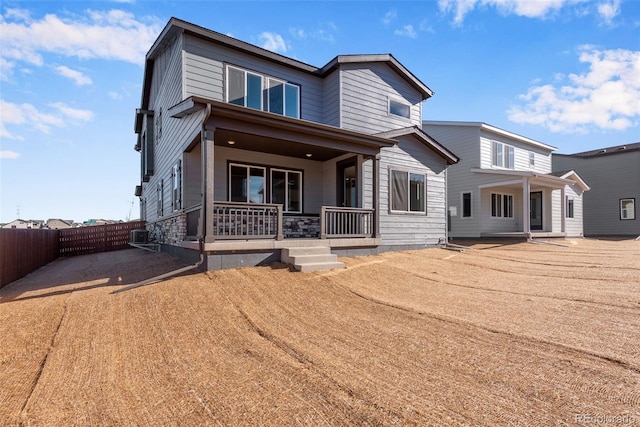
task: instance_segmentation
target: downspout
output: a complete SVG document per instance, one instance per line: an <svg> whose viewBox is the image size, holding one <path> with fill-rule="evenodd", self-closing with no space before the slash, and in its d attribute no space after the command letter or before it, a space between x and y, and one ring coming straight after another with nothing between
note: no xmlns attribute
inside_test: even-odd
<svg viewBox="0 0 640 427"><path fill-rule="evenodd" d="M140 287L161 281L181 273L200 268L204 261L204 248L205 226L205 213L206 191L202 191L202 206L199 221L199 232L197 238L199 245L199 250L200 254L199 261L194 264L141 281L118 289L111 292L111 294L115 294ZM212 108L211 104L208 102L205 115L201 126L201 140L206 139L206 123L211 116ZM202 175L203 179L206 179L206 171L203 167ZM207 163L203 161L205 167ZM203 189L205 185L203 180Z"/></svg>

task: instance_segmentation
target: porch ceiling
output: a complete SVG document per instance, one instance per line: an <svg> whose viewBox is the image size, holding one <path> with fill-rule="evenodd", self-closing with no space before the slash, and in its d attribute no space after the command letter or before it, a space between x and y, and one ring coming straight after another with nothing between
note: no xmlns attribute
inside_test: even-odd
<svg viewBox="0 0 640 427"><path fill-rule="evenodd" d="M169 110L172 117L180 118L211 105L211 114L206 124L207 128L215 131L214 138L216 145L227 145L229 140L234 141L233 147L255 151L304 158L310 158L306 155L311 153L311 160L324 161L348 153L361 154L365 156L374 156L379 153L381 148L394 146L398 142L390 138L360 133L306 120L291 118L271 113L222 102L194 97L190 97Z"/></svg>
<svg viewBox="0 0 640 427"><path fill-rule="evenodd" d="M216 146L223 146L231 148L273 154L319 161L325 161L339 156L345 153L345 151L301 143L300 142L283 140L264 136L240 132L224 129L217 129L214 138ZM229 141L234 141L233 145L229 144ZM311 153L311 158L306 155Z"/></svg>

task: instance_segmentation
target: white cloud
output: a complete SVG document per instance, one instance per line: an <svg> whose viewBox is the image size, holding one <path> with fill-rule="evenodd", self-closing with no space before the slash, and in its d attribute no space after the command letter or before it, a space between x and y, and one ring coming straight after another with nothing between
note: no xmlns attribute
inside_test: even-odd
<svg viewBox="0 0 640 427"><path fill-rule="evenodd" d="M92 120L94 116L90 110L85 110L73 108L61 102L57 102L50 105L61 113L65 117L76 120L87 122Z"/></svg>
<svg viewBox="0 0 640 427"><path fill-rule="evenodd" d="M397 18L397 12L394 10L389 10L382 19L382 22L386 25L388 25Z"/></svg>
<svg viewBox="0 0 640 427"><path fill-rule="evenodd" d="M72 80L79 86L88 85L92 84L91 78L76 70L71 69L65 66L58 66L54 68L59 74Z"/></svg>
<svg viewBox="0 0 640 427"><path fill-rule="evenodd" d="M640 52L620 49L612 50L599 50L592 46L585 45L580 48L580 62L589 64L589 71L581 74L569 74L561 82L530 87L526 93L518 97L521 103L510 108L507 112L509 119L514 122L541 125L554 132L581 133L591 129L624 130L640 124ZM556 74L556 80L562 75Z"/></svg>
<svg viewBox="0 0 640 427"><path fill-rule="evenodd" d="M589 1L590 0L438 0L438 5L441 12L454 14L454 24L461 25L466 15L473 10L479 7L493 7L503 14L508 15L514 15L532 18L545 18L566 6ZM612 0L616 2L619 0Z"/></svg>
<svg viewBox="0 0 640 427"><path fill-rule="evenodd" d="M620 10L620 0L612 0L614 1L603 3L598 6L598 12L604 23L605 24L610 26L613 25L613 19L619 14Z"/></svg>
<svg viewBox="0 0 640 427"><path fill-rule="evenodd" d="M118 10L103 12L88 11L82 16L71 16L61 17L54 14L48 14L41 18L34 19L26 12L19 9L7 9L0 17L0 30L3 46L0 55L2 59L0 74L4 79L9 75L15 63L20 62L41 67L44 62L43 55L48 53L85 59L102 59L123 61L142 65L148 47L152 44L162 27L161 23L157 21L143 22L130 13Z"/></svg>
<svg viewBox="0 0 640 427"><path fill-rule="evenodd" d="M414 29L412 25L409 24L404 26L400 29L395 30L394 33L395 35L404 36L415 39L417 37L417 33Z"/></svg>
<svg viewBox="0 0 640 427"><path fill-rule="evenodd" d="M338 28L333 22L319 24L316 28L306 30L302 28L295 27L289 28L289 34L296 39L305 39L309 38L323 41L334 42L335 38L334 34L337 32Z"/></svg>
<svg viewBox="0 0 640 427"><path fill-rule="evenodd" d="M5 159L16 159L18 156L19 158L19 153L13 151L7 150L0 150L0 158Z"/></svg>
<svg viewBox="0 0 640 427"><path fill-rule="evenodd" d="M276 33L266 32L262 32L258 37L262 44L262 48L275 52L280 52L284 53L288 50L285 42L282 36Z"/></svg>
<svg viewBox="0 0 640 427"><path fill-rule="evenodd" d="M20 140L24 137L11 133L6 126L19 125L22 129L33 128L48 135L53 127L61 128L66 126L69 121L76 121L86 122L93 119L93 114L91 111L72 108L63 103L55 103L50 105L55 110L51 112L41 111L29 103L16 104L0 100L0 134L3 138Z"/></svg>

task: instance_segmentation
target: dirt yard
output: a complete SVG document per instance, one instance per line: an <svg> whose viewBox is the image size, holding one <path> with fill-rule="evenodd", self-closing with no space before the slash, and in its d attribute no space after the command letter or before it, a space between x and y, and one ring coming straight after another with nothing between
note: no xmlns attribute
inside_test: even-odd
<svg viewBox="0 0 640 427"><path fill-rule="evenodd" d="M189 274L117 294L112 290L183 266L172 258L135 249L59 260L0 290L0 424L46 426L93 425L305 425L527 425L640 425L640 241L566 240L566 247L541 244L476 244L464 253L434 249L343 259L346 269L319 273L292 273L284 265Z"/></svg>

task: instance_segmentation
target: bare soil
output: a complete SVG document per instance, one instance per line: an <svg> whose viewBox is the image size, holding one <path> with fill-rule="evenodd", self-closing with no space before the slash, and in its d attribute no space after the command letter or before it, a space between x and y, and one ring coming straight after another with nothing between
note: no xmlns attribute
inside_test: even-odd
<svg viewBox="0 0 640 427"><path fill-rule="evenodd" d="M504 425L640 425L640 241L564 240L565 246L525 243L476 243L463 252L431 249L343 259L347 268L328 272L294 273L285 265L188 274L114 295L110 291L184 266L170 257L134 249L58 260L0 290L0 425L66 426L71 425Z"/></svg>

